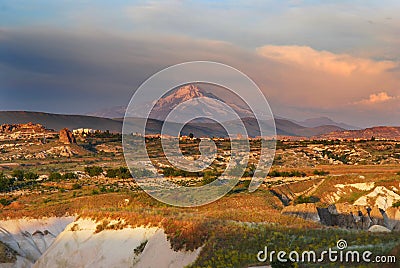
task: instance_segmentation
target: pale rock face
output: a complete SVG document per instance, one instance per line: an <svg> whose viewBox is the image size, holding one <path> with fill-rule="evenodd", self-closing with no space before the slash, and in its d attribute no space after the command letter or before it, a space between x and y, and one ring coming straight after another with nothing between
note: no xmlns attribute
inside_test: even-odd
<svg viewBox="0 0 400 268"><path fill-rule="evenodd" d="M21 219L8 220L0 221L0 240L11 249L18 254L16 263L14 263L12 267L31 267L49 247L68 224L74 220L74 217L60 217L62 218L52 217L53 218L33 219L29 219L25 218Z"/></svg>
<svg viewBox="0 0 400 268"><path fill-rule="evenodd" d="M181 251L177 252L171 249L171 247L163 230L158 229L153 236L148 242L146 246L137 263L135 263L135 267L155 267L166 268L183 267L194 262L201 251L201 247L191 252L187 252Z"/></svg>
<svg viewBox="0 0 400 268"><path fill-rule="evenodd" d="M377 186L373 191L368 194L361 197L354 202L354 205L364 206L368 205L372 206L376 206L380 208L381 209L385 210L391 207L392 207L393 203L394 203L400 200L400 195L399 195L393 191L390 190L383 186Z"/></svg>
<svg viewBox="0 0 400 268"><path fill-rule="evenodd" d="M355 188L359 190L366 191L368 191L374 188L375 184L374 182L369 182L367 183L363 183L345 184L336 184L335 187L338 188L342 188L342 189L347 187L351 187Z"/></svg>
<svg viewBox="0 0 400 268"><path fill-rule="evenodd" d="M55 267L157 267L161 268L184 267L194 262L199 254L201 248L191 251L174 251L171 246L163 229L156 227L126 227L118 230L108 229L96 233L97 226L103 223L88 219L79 219L74 222L74 217L62 217L64 218L28 219L23 219L0 221L0 241L18 254L12 263L1 265L1 267ZM109 222L114 225L114 220Z"/></svg>

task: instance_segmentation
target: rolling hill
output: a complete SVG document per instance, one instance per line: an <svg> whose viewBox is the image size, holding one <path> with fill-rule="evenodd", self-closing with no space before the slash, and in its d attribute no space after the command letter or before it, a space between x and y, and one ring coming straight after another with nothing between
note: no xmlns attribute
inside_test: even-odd
<svg viewBox="0 0 400 268"><path fill-rule="evenodd" d="M105 131L108 130L111 132L121 132L121 127L122 123L118 121L110 119L104 118L80 115L68 115L47 113L39 112L17 111L0 111L0 124L21 124L31 122L40 124L44 126L49 129L59 130L63 128L73 129L82 128L88 128Z"/></svg>
<svg viewBox="0 0 400 268"><path fill-rule="evenodd" d="M388 126L379 126L358 130L350 130L336 131L319 135L314 138L321 139L373 139L371 138L379 139L400 140L400 127Z"/></svg>

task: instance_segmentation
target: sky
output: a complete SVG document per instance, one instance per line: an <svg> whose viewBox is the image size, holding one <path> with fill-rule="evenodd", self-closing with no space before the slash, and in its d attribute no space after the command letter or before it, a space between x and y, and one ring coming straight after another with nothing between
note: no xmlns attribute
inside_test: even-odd
<svg viewBox="0 0 400 268"><path fill-rule="evenodd" d="M0 0L0 110L24 110L74 114L86 114L114 106L127 105L135 90L150 76L166 67L187 61L206 60L227 64L243 72L255 81L267 99L275 115L298 120L314 117L327 116L337 121L363 127L378 125L400 125L400 0L373 1L369 0L337 1L324 0L258 1L147 1L31 0Z"/></svg>

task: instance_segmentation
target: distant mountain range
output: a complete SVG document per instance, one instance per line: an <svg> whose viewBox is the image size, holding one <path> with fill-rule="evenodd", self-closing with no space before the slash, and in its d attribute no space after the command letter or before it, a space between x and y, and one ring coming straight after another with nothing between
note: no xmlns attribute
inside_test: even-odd
<svg viewBox="0 0 400 268"><path fill-rule="evenodd" d="M193 118L200 114L210 114L227 115L227 120L223 123L233 129L238 129L239 123L238 119L232 121L232 117L229 117L229 110L226 106L231 107L244 123L249 136L254 137L260 135L259 124L271 129L272 119L265 117L257 120L251 110L239 97L233 97L223 98L229 94L218 88L216 93L207 91L207 86L186 85L173 90L155 103L144 103L139 107L135 107L128 112L130 117L125 121L130 124L132 132L142 132L140 128L146 120L141 114L144 109L154 106L147 123L146 129L148 134L159 134L166 116L173 110L178 111L174 117L168 119L169 125L171 133L174 128L180 129L180 122L187 122L178 116L183 115ZM37 112L7 111L0 112L0 124L33 123L39 123L50 129L59 130L66 127L70 129L85 128L114 132L121 132L123 119L126 109L123 105L94 113L90 115L66 115ZM338 123L326 117L318 117L296 122L285 118L275 118L276 132L278 136L317 137L330 137L335 136L339 137L350 136L370 136L371 131L364 132L347 130L359 128L342 123ZM203 119L191 121L183 128L181 134L187 135L192 132L197 137L208 136L223 137L227 136L226 130L220 124L210 120ZM190 106L184 103L190 101Z"/></svg>
<svg viewBox="0 0 400 268"><path fill-rule="evenodd" d="M0 111L0 124L21 124L30 122L40 124L50 129L59 130L66 127L70 129L85 128L89 128L120 133L122 129L122 119L113 119L81 115L66 115L37 112L15 111ZM365 139L377 138L388 139L400 139L400 127L393 127L385 126L375 127L358 130L345 130L334 125L311 127L305 127L286 119L275 119L277 135L282 136L312 137L319 139L352 139L356 138ZM198 137L205 136L226 137L226 132L218 123L212 123L196 122L187 124L182 130L182 134L187 135L191 133ZM150 118L147 122L146 132L150 134L155 134L159 133L164 121ZM250 136L259 136L259 130L256 119L247 117L244 121L245 126ZM129 118L129 123L137 127L136 131L140 132L139 126L143 125L145 119L141 118ZM238 122L233 121L226 123L231 126L239 123ZM271 121L261 121L260 124L271 124Z"/></svg>
<svg viewBox="0 0 400 268"><path fill-rule="evenodd" d="M64 128L74 129L81 128L90 128L104 131L108 130L111 132L121 132L122 128L122 119L113 119L81 115L67 115L36 112L14 111L0 111L0 124L19 124L31 122L41 124L47 128L57 130ZM304 127L285 119L276 119L275 122L278 135L285 136L303 136L307 137L320 135L335 131L344 130L335 126L320 126L313 128ZM182 134L187 134L192 133L199 137L202 136L226 136L226 132L221 125L214 123L196 122L187 124L183 129ZM257 122L255 118L247 118L243 121L250 136L257 136L260 134ZM164 122L156 119L148 119L146 131L150 134L155 134L159 133ZM143 124L144 118L129 118L129 123L133 125L133 130L137 125L137 132L140 132L139 126ZM226 124L233 126L239 122L232 121ZM271 122L261 120L260 124L271 124Z"/></svg>
<svg viewBox="0 0 400 268"><path fill-rule="evenodd" d="M67 115L38 112L16 111L0 111L0 124L21 124L31 122L40 124L44 126L49 129L59 130L63 128L73 129L82 128L90 128L104 131L108 130L112 132L121 132L121 128L122 122L106 118L95 117L80 115Z"/></svg>
<svg viewBox="0 0 400 268"><path fill-rule="evenodd" d="M310 118L303 121L292 121L302 126L307 127L317 127L325 125L330 125L339 127L343 129L350 130L355 130L360 129L362 128L342 123L338 123L327 117L318 117L314 118Z"/></svg>

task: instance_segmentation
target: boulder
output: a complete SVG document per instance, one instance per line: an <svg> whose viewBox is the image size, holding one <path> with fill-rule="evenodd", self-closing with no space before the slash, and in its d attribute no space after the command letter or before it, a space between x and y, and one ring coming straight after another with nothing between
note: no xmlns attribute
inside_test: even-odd
<svg viewBox="0 0 400 268"><path fill-rule="evenodd" d="M381 232L379 233L386 232L390 232L392 231L387 228L383 226L379 225L374 225L372 226L367 230L370 232Z"/></svg>

